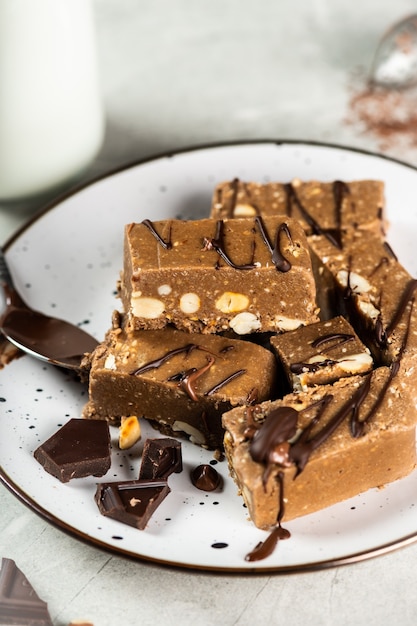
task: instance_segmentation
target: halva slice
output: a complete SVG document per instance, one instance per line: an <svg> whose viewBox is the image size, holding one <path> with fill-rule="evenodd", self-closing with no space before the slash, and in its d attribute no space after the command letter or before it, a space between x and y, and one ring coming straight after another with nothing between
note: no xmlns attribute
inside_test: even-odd
<svg viewBox="0 0 417 626"><path fill-rule="evenodd" d="M148 219L138 224L130 224L125 228L124 267L120 289L129 328L136 330L145 329L160 329L169 324L189 332L215 333L232 330L240 336L255 332L284 331L317 321L316 291L307 239L303 230L295 219L275 217L221 220L208 219L191 221L169 220L151 223Z"/></svg>
<svg viewBox="0 0 417 626"><path fill-rule="evenodd" d="M376 236L359 230L342 235L342 249L337 249L323 236L310 236L309 240L313 254L316 258L315 267L320 262L326 270L317 278L325 277L333 283L332 288L337 297L338 312L348 318L361 339L370 349L377 364L389 365L397 361L400 372L409 387L414 403L417 403L417 308L415 302L417 282L401 264L389 245Z"/></svg>
<svg viewBox="0 0 417 626"><path fill-rule="evenodd" d="M415 432L416 412L406 387L390 368L380 367L367 375L344 378L332 385L324 385L288 395L282 399L253 406L232 409L222 417L225 430L225 450L231 473L247 506L251 520L258 528L267 529L276 526L279 519L288 520L314 512L376 487L380 487L405 476L414 469L416 462Z"/></svg>
<svg viewBox="0 0 417 626"><path fill-rule="evenodd" d="M230 339L215 335L192 334L168 327L164 330L136 331L128 333L115 323L103 342L90 357L89 401L84 410L84 418L103 419L117 423L122 417L131 415L144 416L166 435L184 435L194 443L213 449L222 448L224 431L221 422L221 414L234 406L272 397L276 379L276 365L274 355L266 349L247 341Z"/></svg>
<svg viewBox="0 0 417 626"><path fill-rule="evenodd" d="M271 336L270 342L283 368L291 387L295 391L306 390L311 386L331 383L343 377L367 373L373 368L373 360L369 350L360 340L349 322L341 316L329 320L301 327L293 331Z"/></svg>
<svg viewBox="0 0 417 626"><path fill-rule="evenodd" d="M313 180L303 181L296 179L289 183L273 182L262 183L241 181L237 178L217 185L212 196L211 217L217 219L249 217L259 215L286 215L298 219L308 234L319 234L326 232L329 236L338 237L339 231L351 228L358 228L370 230L381 236L384 231L384 182L376 180L358 180L346 182L340 180L325 182Z"/></svg>

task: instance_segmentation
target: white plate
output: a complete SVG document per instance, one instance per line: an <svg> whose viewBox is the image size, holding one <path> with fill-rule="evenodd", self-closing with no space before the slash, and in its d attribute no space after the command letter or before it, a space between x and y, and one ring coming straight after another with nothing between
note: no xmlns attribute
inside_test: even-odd
<svg viewBox="0 0 417 626"><path fill-rule="evenodd" d="M267 571L284 572L318 568L361 560L417 540L417 472L381 490L374 490L323 511L285 524L292 534L291 540L281 542L271 557L256 563L247 563L243 557L266 535L247 520L247 515L224 462L216 465L226 484L222 492L206 493L192 487L188 472L198 464L210 462L212 454L188 443L183 444L184 472L170 476L171 491L143 532L101 516L93 499L96 479L78 479L64 485L44 471L32 456L34 449L71 417L79 417L86 398L86 388L61 371L25 356L0 371L0 448L1 480L25 503L56 526L78 538L120 554L161 563L217 571ZM122 262L122 235L124 223L150 218L154 220L174 216L193 218L207 216L215 183L236 177L260 181L301 179L342 180L373 178L385 180L388 216L391 223L388 239L401 261L413 275L417 275L417 256L414 252L417 239L417 171L407 165L375 155L338 147L294 142L261 142L199 148L139 163L97 181L56 203L19 232L7 245L7 257L20 290L29 303L38 308L80 324L100 339L110 324L111 313L117 306L115 288ZM105 480L136 478L140 461L141 443L127 455L114 449L112 467ZM143 439L156 433L146 426ZM118 431L111 429L115 444Z"/></svg>

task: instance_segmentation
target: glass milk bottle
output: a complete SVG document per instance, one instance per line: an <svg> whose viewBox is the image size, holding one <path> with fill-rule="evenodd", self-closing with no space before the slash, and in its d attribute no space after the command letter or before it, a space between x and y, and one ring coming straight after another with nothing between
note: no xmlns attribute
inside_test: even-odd
<svg viewBox="0 0 417 626"><path fill-rule="evenodd" d="M93 9L90 0L0 0L0 201L20 200L53 191L76 179L94 159L102 143L104 130L104 119L99 92L94 34Z"/></svg>

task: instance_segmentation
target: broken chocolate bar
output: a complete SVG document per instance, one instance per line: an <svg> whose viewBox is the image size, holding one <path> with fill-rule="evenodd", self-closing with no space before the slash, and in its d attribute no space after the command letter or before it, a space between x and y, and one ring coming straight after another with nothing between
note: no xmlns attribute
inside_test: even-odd
<svg viewBox="0 0 417 626"><path fill-rule="evenodd" d="M88 476L104 476L111 466L110 447L110 437L108 424L104 421L92 421L81 419L71 419L34 451L34 457L44 468L48 472L63 482L67 482L73 478L78 478Z"/></svg>
<svg viewBox="0 0 417 626"><path fill-rule="evenodd" d="M22 626L52 626L52 622L47 607L47 603L40 599L30 583L12 559L2 558L0 574L0 623L9 626L15 625Z"/></svg>
<svg viewBox="0 0 417 626"><path fill-rule="evenodd" d="M134 527L143 530L156 509L170 492L170 488L165 480L136 480L132 481L127 481L103 483L98 484L95 496L95 500L101 513L105 516Z"/></svg>
<svg viewBox="0 0 417 626"><path fill-rule="evenodd" d="M147 439L144 445L139 476L139 480L167 479L171 473L179 473L183 470L182 462L181 443L173 438L159 438L155 439Z"/></svg>

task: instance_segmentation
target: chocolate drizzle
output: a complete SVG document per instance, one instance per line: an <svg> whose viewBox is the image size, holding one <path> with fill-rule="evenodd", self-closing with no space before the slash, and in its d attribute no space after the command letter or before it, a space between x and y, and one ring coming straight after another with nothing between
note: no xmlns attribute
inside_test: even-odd
<svg viewBox="0 0 417 626"><path fill-rule="evenodd" d="M150 219L146 219L141 222L141 223L149 229L152 234L158 242L164 249L168 250L172 248L171 235L171 225L170 225L168 242L167 240L166 242L159 234L156 230L153 224Z"/></svg>
<svg viewBox="0 0 417 626"><path fill-rule="evenodd" d="M341 250L343 246L342 241L342 213L343 201L345 197L350 194L350 190L348 186L345 182L337 180L333 184L333 192L335 211L335 217L336 225L334 229L329 229L324 233L332 243L336 241L336 246Z"/></svg>
<svg viewBox="0 0 417 626"><path fill-rule="evenodd" d="M406 345L407 337L405 337L399 359L392 364L389 376L378 396L364 417L360 418L359 413L362 406L370 391L373 373L368 374L358 389L316 434L309 436L333 398L332 394L325 395L322 399L303 410L310 410L317 407L317 413L305 429L297 436L297 429L298 411L288 406L279 407L268 414L261 425L254 423L252 418L245 432L245 436L252 437L249 447L249 451L254 461L265 464L264 484L268 478L273 464L283 467L293 464L297 467L296 476L304 469L312 453L324 443L350 414L350 430L352 437L357 438L364 434L366 424L373 416L380 406L392 380L399 370L399 361ZM285 457L283 453L285 442L287 445Z"/></svg>
<svg viewBox="0 0 417 626"><path fill-rule="evenodd" d="M228 384L230 382L242 375L246 373L247 369L241 369L233 373L223 380L218 383L204 394L204 395L208 396L212 395Z"/></svg>
<svg viewBox="0 0 417 626"><path fill-rule="evenodd" d="M280 245L281 233L284 233L292 244L291 234L286 223L284 222L278 227L275 236L274 247L271 243L263 220L261 216L256 216L255 221L259 229L264 242L271 254L272 261L278 271L285 273L291 269L291 264L282 254Z"/></svg>
<svg viewBox="0 0 417 626"><path fill-rule="evenodd" d="M140 375L152 369L158 368L171 358L179 354L184 353L188 356L193 350L198 349L203 350L205 349L197 344L190 343L186 345L172 350L163 355L163 356L149 362L136 369L129 374L134 375Z"/></svg>
<svg viewBox="0 0 417 626"><path fill-rule="evenodd" d="M200 350L209 353L206 364L199 368L191 368L172 375L167 379L167 382L176 382L188 395L192 400L197 401L198 397L194 387L195 382L199 378L211 368L215 362L215 355L210 353L204 347L197 344L189 343L184 346L171 350L159 357L141 366L130 373L131 376L141 375L153 369L157 369L173 357L182 354L188 355L195 350ZM219 382L203 394L209 396L213 395L226 385L247 372L247 369L240 369ZM233 346L227 346L219 352L224 353L233 349Z"/></svg>
<svg viewBox="0 0 417 626"><path fill-rule="evenodd" d="M324 359L321 361L317 361L313 363L306 363L300 362L294 363L290 365L290 371L295 374L299 375L305 372L315 372L322 368L333 365L337 364L338 362L337 360L329 359Z"/></svg>
<svg viewBox="0 0 417 626"><path fill-rule="evenodd" d="M283 466L290 466L289 449L284 450L284 444L294 437L297 431L298 411L291 407L283 406L275 409L268 414L261 427L257 429L250 444L249 448L250 454L255 462L267 464L267 465L278 463Z"/></svg>
<svg viewBox="0 0 417 626"><path fill-rule="evenodd" d="M330 351L354 339L354 335L346 333L332 333L319 337L310 343L312 347L317 348L327 344L334 344L326 347L326 352ZM305 372L315 372L324 367L331 366L336 364L340 361L327 358L320 361L316 361L311 363L305 362L297 362L290 365L290 371L295 374L299 375Z"/></svg>
<svg viewBox="0 0 417 626"><path fill-rule="evenodd" d="M317 338L311 342L311 347L316 348L320 347L324 344L334 342L334 345L326 348L327 351L333 349L338 346L342 345L347 342L354 340L354 335L346 333L331 333Z"/></svg>
<svg viewBox="0 0 417 626"><path fill-rule="evenodd" d="M414 293L417 287L417 279L411 279L408 284L402 295L400 302L396 311L391 321L385 330L386 339L388 339L395 329L399 323L406 309L408 304L414 299Z"/></svg>
<svg viewBox="0 0 417 626"><path fill-rule="evenodd" d="M207 356L207 364L198 369L192 368L181 374L172 376L167 380L172 381L179 380L178 385L180 387L185 391L192 400L198 401L198 397L196 393L194 388L194 384L198 378L199 378L211 368L215 361L215 359L211 356Z"/></svg>
<svg viewBox="0 0 417 626"><path fill-rule="evenodd" d="M279 540L289 539L291 535L287 529L283 528L281 524L285 510L284 485L284 476L283 472L279 472L277 476L277 480L279 484L279 508L277 520L277 524L273 529L265 541L258 543L253 550L246 555L244 559L248 562L251 562L265 559L273 553Z"/></svg>
<svg viewBox="0 0 417 626"><path fill-rule="evenodd" d="M204 238L204 250L215 250L218 254L228 265L234 269L241 270L250 270L255 268L257 266L253 263L253 259L250 263L240 265L233 262L228 255L225 249L224 238L224 220L217 220L216 225L216 230L214 238Z"/></svg>
<svg viewBox="0 0 417 626"><path fill-rule="evenodd" d="M293 185L290 182L284 185L287 198L286 206L286 212L290 217L292 214L292 205L296 206L304 219L310 227L314 235L323 235L329 240L331 244L342 250L341 233L341 209L344 195L350 192L348 186L340 181L336 181L333 185L333 193L335 201L336 221L336 229L323 229L307 210L300 200Z"/></svg>
<svg viewBox="0 0 417 626"><path fill-rule="evenodd" d="M238 178L233 179L233 180L231 184L232 188L231 209L231 214L233 215L237 204L237 200L239 187L239 182L240 182Z"/></svg>

